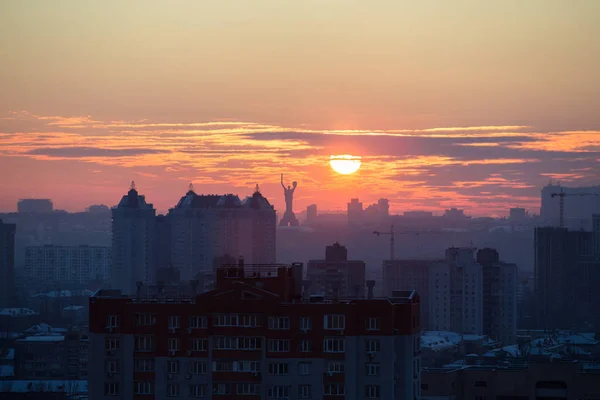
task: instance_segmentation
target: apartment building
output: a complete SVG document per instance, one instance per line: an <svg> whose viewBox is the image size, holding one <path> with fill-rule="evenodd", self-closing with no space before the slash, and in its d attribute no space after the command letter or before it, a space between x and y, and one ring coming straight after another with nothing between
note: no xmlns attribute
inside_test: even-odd
<svg viewBox="0 0 600 400"><path fill-rule="evenodd" d="M108 282L110 278L111 260L111 248L102 246L64 246L47 245L43 246L26 246L24 272L26 277L37 279L46 283L54 282L84 284L94 281L103 281Z"/></svg>
<svg viewBox="0 0 600 400"><path fill-rule="evenodd" d="M307 267L307 281L310 283L309 290L311 294L322 294L329 298L338 297L344 298L365 296L365 272L366 266L364 261L356 260L349 260L346 247L334 242L333 246L326 246L326 256L324 260L310 260Z"/></svg>
<svg viewBox="0 0 600 400"><path fill-rule="evenodd" d="M357 399L419 399L420 388L419 341L419 296L414 292L396 292L393 297L374 299L327 300L322 296L302 297L302 264L282 265L247 265L241 264L218 267L216 274L216 289L190 298L143 299L123 296L117 291L100 291L90 299L90 358L89 399L193 398L214 399Z"/></svg>

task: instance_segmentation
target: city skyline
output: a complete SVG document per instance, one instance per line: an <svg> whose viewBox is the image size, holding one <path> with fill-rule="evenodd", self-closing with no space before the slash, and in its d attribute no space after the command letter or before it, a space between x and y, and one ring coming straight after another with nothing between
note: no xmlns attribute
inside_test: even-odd
<svg viewBox="0 0 600 400"><path fill-rule="evenodd" d="M169 3L111 2L4 2L0 7L0 52L9 55L0 73L4 95L0 100L0 168L5 172L0 210L13 211L19 198L36 197L53 198L56 208L77 211L96 203L115 205L132 179L159 211L173 207L192 181L198 193L251 195L256 184L280 213L285 209L279 174L300 183L293 200L296 212L315 202L323 210L343 210L350 198L359 197L366 205L388 197L391 211L465 209L469 215L506 215L512 206L538 213L540 189L552 179L570 186L598 185L600 173L600 79L596 67L600 63L598 2L581 0L574 3L533 0L483 3L430 1L417 3L382 1L379 8L356 2L300 2L282 7L272 0L251 2L179 2L177 7ZM329 157L343 153L362 157L362 165L356 173L344 176L331 170Z"/></svg>

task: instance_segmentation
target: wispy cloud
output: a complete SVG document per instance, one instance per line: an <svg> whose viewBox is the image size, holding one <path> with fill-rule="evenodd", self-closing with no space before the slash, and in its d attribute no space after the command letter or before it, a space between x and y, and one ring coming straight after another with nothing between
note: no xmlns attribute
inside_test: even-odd
<svg viewBox="0 0 600 400"><path fill-rule="evenodd" d="M0 160L6 165L25 159L46 163L77 163L89 166L89 179L117 180L133 175L164 188L190 181L208 190L231 191L261 183L265 193L271 195L275 204L281 201L277 179L282 171L300 183L298 208L318 198L324 208L339 208L349 198L358 193L366 203L387 196L395 209L426 208L438 209L453 206L463 206L474 212L498 212L518 204L531 208L539 201L539 187L552 178L579 184L593 183L600 174L596 161L600 156L600 131L535 132L533 127L521 125L454 127L434 127L417 130L317 130L232 120L204 121L103 121L91 116L46 116L20 111L7 115L6 126L0 125ZM364 163L358 173L350 176L336 175L328 166L329 154L360 154ZM178 194L156 189L154 202L166 208L176 201ZM57 174L70 172L67 168L53 164ZM112 193L115 199L121 193Z"/></svg>

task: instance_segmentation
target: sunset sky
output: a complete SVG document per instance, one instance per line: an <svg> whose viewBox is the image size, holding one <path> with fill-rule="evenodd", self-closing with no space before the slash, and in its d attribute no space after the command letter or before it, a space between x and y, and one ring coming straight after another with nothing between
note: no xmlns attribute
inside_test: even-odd
<svg viewBox="0 0 600 400"><path fill-rule="evenodd" d="M2 0L0 8L0 211L15 211L18 198L33 197L53 198L56 208L78 211L92 204L115 205L134 179L140 192L161 211L174 205L193 181L197 193L235 193L243 197L251 194L256 183L279 211L285 209L279 174L284 172L287 182L297 181L295 211L317 202L320 210L341 210L352 196L368 204L383 196L389 199L394 212L462 207L471 215L505 215L509 207L522 206L537 213L540 189L552 178L570 186L600 185L600 0L423 0L419 1L255 0L94 1ZM327 163L331 154L362 155L362 168L353 175L339 175Z"/></svg>

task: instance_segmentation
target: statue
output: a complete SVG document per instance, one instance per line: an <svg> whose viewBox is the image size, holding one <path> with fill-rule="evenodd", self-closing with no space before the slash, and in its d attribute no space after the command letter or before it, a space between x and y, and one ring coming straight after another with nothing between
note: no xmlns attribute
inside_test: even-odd
<svg viewBox="0 0 600 400"><path fill-rule="evenodd" d="M297 186L297 181L292 182L292 187L288 186L287 189L284 183L283 178L283 174L281 174L281 184L284 190L284 195L285 199L286 207L285 213L280 221L280 226L298 226L299 223L293 212L293 198L294 192Z"/></svg>

